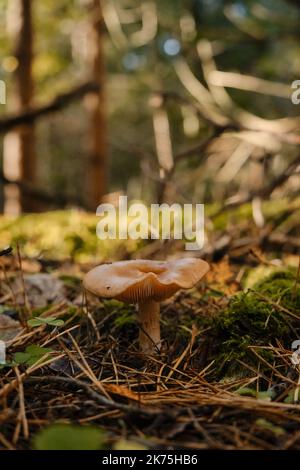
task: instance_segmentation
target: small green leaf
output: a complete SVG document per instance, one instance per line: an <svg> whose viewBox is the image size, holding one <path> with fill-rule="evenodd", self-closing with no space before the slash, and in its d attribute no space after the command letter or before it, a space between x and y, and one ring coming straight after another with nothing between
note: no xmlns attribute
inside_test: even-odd
<svg viewBox="0 0 300 470"><path fill-rule="evenodd" d="M29 345L25 350L25 352L19 352L15 353L14 358L15 362L19 364L25 364L29 366L31 366L37 362L40 358L44 356L53 351L49 348L44 348L37 345ZM45 359L46 360L49 358L46 356Z"/></svg>
<svg viewBox="0 0 300 470"><path fill-rule="evenodd" d="M25 352L30 354L31 355L39 356L43 356L44 354L49 353L53 350L49 348L44 348L38 345L31 345L27 347L26 346Z"/></svg>
<svg viewBox="0 0 300 470"><path fill-rule="evenodd" d="M42 325L44 323L40 321L42 320L38 318L34 318L29 320L27 321L29 322L27 322L29 326L33 327L37 327Z"/></svg>
<svg viewBox="0 0 300 470"><path fill-rule="evenodd" d="M100 450L105 448L104 441L105 443L105 437L103 431L98 428L87 426L79 426L64 424L54 424L44 429L37 434L34 439L33 444L34 449L39 450Z"/></svg>
<svg viewBox="0 0 300 470"><path fill-rule="evenodd" d="M30 354L26 353L18 352L14 354L14 360L19 364L25 364L30 358Z"/></svg>
<svg viewBox="0 0 300 470"><path fill-rule="evenodd" d="M47 324L53 326L60 326L64 325L64 321L62 319L48 318L50 319L45 319L47 320Z"/></svg>
<svg viewBox="0 0 300 470"><path fill-rule="evenodd" d="M53 326L62 326L64 323L64 321L60 319L58 319L51 317L41 318L43 317L36 317L29 320L28 321L28 325L32 327L37 327L45 324Z"/></svg>

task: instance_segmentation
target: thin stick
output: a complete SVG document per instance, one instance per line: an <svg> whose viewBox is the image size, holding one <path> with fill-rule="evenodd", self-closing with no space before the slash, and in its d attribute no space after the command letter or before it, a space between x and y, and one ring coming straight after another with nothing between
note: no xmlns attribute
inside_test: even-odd
<svg viewBox="0 0 300 470"><path fill-rule="evenodd" d="M28 317L31 316L31 311L30 306L26 292L26 290L24 278L22 265L22 261L21 257L19 244L17 242L17 254L19 266L20 275L21 279L23 295L23 300L26 311L25 322L26 325Z"/></svg>
<svg viewBox="0 0 300 470"><path fill-rule="evenodd" d="M21 377L18 367L15 367L15 371L17 379L18 384L19 396L19 413L20 419L22 423L23 429L23 434L25 439L29 439L29 433L28 424L26 416L25 402L24 395L23 383Z"/></svg>
<svg viewBox="0 0 300 470"><path fill-rule="evenodd" d="M4 435L0 432L0 443L9 450L15 450L15 447L8 441Z"/></svg>

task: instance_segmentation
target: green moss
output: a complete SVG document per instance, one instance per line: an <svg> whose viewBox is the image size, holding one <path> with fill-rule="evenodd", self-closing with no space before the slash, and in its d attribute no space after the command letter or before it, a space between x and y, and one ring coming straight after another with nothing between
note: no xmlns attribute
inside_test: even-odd
<svg viewBox="0 0 300 470"><path fill-rule="evenodd" d="M63 210L34 214L27 214L16 217L0 215L0 236L2 246L19 244L23 255L31 257L40 257L59 260L69 258L77 262L102 261L108 259L118 259L126 253L130 254L147 242L139 240L99 240L96 233L96 227L99 219L95 214L72 210ZM252 213L251 204L245 204L227 211L221 211L218 203L207 204L205 210L208 217L213 217L213 227L207 228L209 233L212 229L215 235L218 230L223 231L234 224L238 224L242 220L252 221ZM300 197L292 201L285 199L274 201L264 202L262 208L266 221L278 219L286 213L285 224L291 223L289 214L293 208L297 218L300 208Z"/></svg>
<svg viewBox="0 0 300 470"><path fill-rule="evenodd" d="M99 240L96 233L96 227L99 220L94 214L87 213L74 210L67 210L63 211L55 211L43 213L22 215L18 217L0 216L0 236L2 246L19 244L22 255L30 257L42 257L48 259L61 259L71 258L77 262L88 262L97 260L99 262L107 258L118 259L120 251L131 253L137 249L138 241L130 240Z"/></svg>
<svg viewBox="0 0 300 470"><path fill-rule="evenodd" d="M127 325L136 324L137 322L135 312L129 309L122 309L122 311L118 313L114 320L114 322L115 326L120 327L126 326Z"/></svg>
<svg viewBox="0 0 300 470"><path fill-rule="evenodd" d="M102 301L104 306L107 313L114 315L113 322L116 327L121 328L128 325L137 324L137 320L135 308L132 304L127 304L119 301L115 299L103 299Z"/></svg>
<svg viewBox="0 0 300 470"><path fill-rule="evenodd" d="M213 217L214 229L217 230L225 230L228 226L228 224L238 224L239 222L252 219L252 208L250 203L246 203L228 210L219 212L220 208L217 204L208 205L206 212L210 217ZM276 199L276 202L272 201L264 201L262 205L262 212L267 222L268 221L273 221L273 223L284 214L286 214L284 225L288 224L290 220L290 217L297 217L297 212L300 208L300 196L291 201L289 198ZM289 217L289 215L293 209L293 215Z"/></svg>
<svg viewBox="0 0 300 470"><path fill-rule="evenodd" d="M259 292L273 301L279 302L281 306L295 313L298 311L300 318L300 283L295 290L296 270L292 268L284 270L276 270L264 280L255 284L252 289Z"/></svg>
<svg viewBox="0 0 300 470"><path fill-rule="evenodd" d="M258 354L271 364L275 359L271 350L262 348L275 343L276 338L289 348L295 338L295 328L300 327L300 285L295 290L295 272L291 269L286 270L277 270L264 279L253 285L253 289L233 296L228 306L213 322L213 329L215 361L218 373L246 373L238 361L240 360L256 368L259 360L251 350L250 346L261 346ZM287 310L295 315L299 314L299 321L283 310ZM262 362L259 366L263 369L266 365Z"/></svg>

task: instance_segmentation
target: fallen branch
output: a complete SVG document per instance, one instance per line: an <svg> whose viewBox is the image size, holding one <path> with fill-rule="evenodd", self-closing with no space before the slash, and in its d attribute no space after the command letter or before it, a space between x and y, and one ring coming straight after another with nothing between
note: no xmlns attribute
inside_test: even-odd
<svg viewBox="0 0 300 470"><path fill-rule="evenodd" d="M47 104L37 107L20 114L0 119L0 133L4 133L22 125L29 125L36 121L39 118L58 111L64 108L73 102L90 93L97 93L99 90L99 86L92 82L88 82L74 88L68 92L59 95Z"/></svg>
<svg viewBox="0 0 300 470"><path fill-rule="evenodd" d="M237 198L238 197L231 198L226 202L218 212L213 215L213 219L214 218L221 214L225 210L233 208L251 202L255 198L266 199L270 197L274 190L283 185L291 176L297 172L297 169L300 164L300 155L298 155L284 171L267 186L259 191L253 192Z"/></svg>

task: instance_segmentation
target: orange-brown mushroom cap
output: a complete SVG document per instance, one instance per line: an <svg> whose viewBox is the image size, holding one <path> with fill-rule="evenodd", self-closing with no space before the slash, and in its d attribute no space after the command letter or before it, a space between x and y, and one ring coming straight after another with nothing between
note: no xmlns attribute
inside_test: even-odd
<svg viewBox="0 0 300 470"><path fill-rule="evenodd" d="M171 296L180 289L188 289L192 287L208 272L209 268L208 263L200 259L192 258L177 259L179 260L167 261L137 260L116 262L109 264L104 264L94 268L85 275L83 282L85 288L90 292L100 297L109 298L114 298L125 302L134 303L150 300L161 301Z"/></svg>

